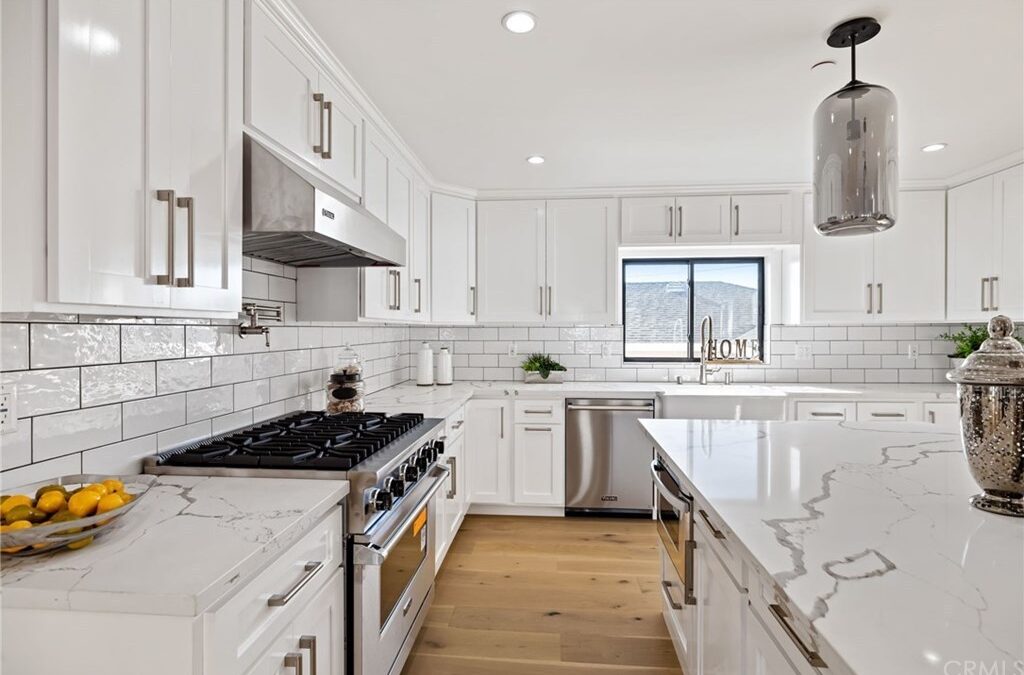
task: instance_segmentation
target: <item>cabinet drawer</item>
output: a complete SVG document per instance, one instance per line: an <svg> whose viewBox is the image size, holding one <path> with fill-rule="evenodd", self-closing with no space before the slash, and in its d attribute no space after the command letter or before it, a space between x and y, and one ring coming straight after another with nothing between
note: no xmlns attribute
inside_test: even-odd
<svg viewBox="0 0 1024 675"><path fill-rule="evenodd" d="M713 514L708 512L704 506L696 503L695 526L701 530L710 547L721 561L737 587L741 591L746 591L747 583L744 566L737 549L737 544L734 534Z"/></svg>
<svg viewBox="0 0 1024 675"><path fill-rule="evenodd" d="M854 403L805 401L796 403L796 420L801 421L842 421L854 418L856 409Z"/></svg>
<svg viewBox="0 0 1024 675"><path fill-rule="evenodd" d="M771 582L761 574L752 573L749 580L751 586L748 597L751 619L758 622L784 656L792 668L793 675L809 675L832 672L823 663L827 664L811 631L804 619L793 616L788 599L782 598L777 595Z"/></svg>
<svg viewBox="0 0 1024 675"><path fill-rule="evenodd" d="M219 673L244 672L272 640L297 616L344 562L344 547L342 537L344 529L344 510L340 507L333 510L311 530L254 579L218 608L206 615L205 631L209 648L206 652L209 671Z"/></svg>
<svg viewBox="0 0 1024 675"><path fill-rule="evenodd" d="M553 399L549 400L515 400L514 405L514 423L546 423L561 424L564 420L564 405L562 400Z"/></svg>
<svg viewBox="0 0 1024 675"><path fill-rule="evenodd" d="M446 418L445 431L446 440L450 442L464 433L465 427L465 405Z"/></svg>
<svg viewBox="0 0 1024 675"><path fill-rule="evenodd" d="M921 417L921 404L913 402L869 402L865 403L857 403L857 421L919 421Z"/></svg>

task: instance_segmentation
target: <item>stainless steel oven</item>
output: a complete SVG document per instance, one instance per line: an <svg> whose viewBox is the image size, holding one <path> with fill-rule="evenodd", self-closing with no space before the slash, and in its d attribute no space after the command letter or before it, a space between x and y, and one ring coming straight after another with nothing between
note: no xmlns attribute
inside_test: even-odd
<svg viewBox="0 0 1024 675"><path fill-rule="evenodd" d="M353 591L354 615L359 620L352 626L354 675L383 675L400 673L432 600L435 570L434 557L435 534L432 526L431 499L444 484L450 471L442 465L434 465L409 494L404 496L387 518L381 519L366 533L353 536Z"/></svg>
<svg viewBox="0 0 1024 675"><path fill-rule="evenodd" d="M656 491L655 509L659 536L666 554L676 571L683 586L683 596L685 604L696 604L693 585L694 552L695 544L693 537L693 498L682 490L679 482L657 457L651 463L650 468Z"/></svg>

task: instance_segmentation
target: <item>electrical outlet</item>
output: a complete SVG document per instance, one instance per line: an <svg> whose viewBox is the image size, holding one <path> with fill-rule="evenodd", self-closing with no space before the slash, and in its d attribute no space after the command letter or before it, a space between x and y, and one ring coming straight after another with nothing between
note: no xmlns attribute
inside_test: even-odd
<svg viewBox="0 0 1024 675"><path fill-rule="evenodd" d="M813 360L811 345L807 344L797 344L795 350L795 356L796 360L809 361Z"/></svg>
<svg viewBox="0 0 1024 675"><path fill-rule="evenodd" d="M17 428L17 409L16 388L12 385L4 385L0 387L0 434L14 432Z"/></svg>
<svg viewBox="0 0 1024 675"><path fill-rule="evenodd" d="M919 356L919 346L916 344L909 344L908 347L907 355L910 360L917 360Z"/></svg>
<svg viewBox="0 0 1024 675"><path fill-rule="evenodd" d="M508 351L508 356L517 356L518 352L517 343L512 342L509 346Z"/></svg>
<svg viewBox="0 0 1024 675"><path fill-rule="evenodd" d="M601 354L604 358L610 356L610 345L607 343L602 343L601 348Z"/></svg>

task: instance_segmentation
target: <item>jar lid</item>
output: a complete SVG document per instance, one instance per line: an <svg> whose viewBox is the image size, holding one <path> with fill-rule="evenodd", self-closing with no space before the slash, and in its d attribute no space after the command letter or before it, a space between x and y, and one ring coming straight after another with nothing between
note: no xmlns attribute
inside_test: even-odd
<svg viewBox="0 0 1024 675"><path fill-rule="evenodd" d="M1024 386L1024 346L1013 337L1015 325L1007 316L999 315L990 320L988 324L989 337L976 352L970 355L962 366L947 373L946 378L957 384L1000 385Z"/></svg>

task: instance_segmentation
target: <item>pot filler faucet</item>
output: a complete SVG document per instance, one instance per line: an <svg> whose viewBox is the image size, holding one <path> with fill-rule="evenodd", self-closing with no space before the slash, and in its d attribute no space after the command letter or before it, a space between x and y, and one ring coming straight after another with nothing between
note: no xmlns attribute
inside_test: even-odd
<svg viewBox="0 0 1024 675"><path fill-rule="evenodd" d="M700 385L708 385L708 375L719 371L722 368L707 368L707 362L711 360L710 353L712 344L713 322L710 315L707 315L702 318L700 329L701 343L701 352L699 378Z"/></svg>

